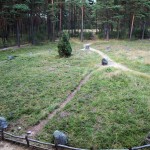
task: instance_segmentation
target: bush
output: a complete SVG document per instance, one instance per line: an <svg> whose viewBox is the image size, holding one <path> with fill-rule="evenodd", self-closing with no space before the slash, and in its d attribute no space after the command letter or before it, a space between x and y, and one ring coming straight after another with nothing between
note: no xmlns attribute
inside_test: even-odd
<svg viewBox="0 0 150 150"><path fill-rule="evenodd" d="M98 31L98 38L100 39L104 38L104 33L100 31L99 33Z"/></svg>
<svg viewBox="0 0 150 150"><path fill-rule="evenodd" d="M85 40L91 40L93 37L93 33L91 32L84 32L83 35Z"/></svg>
<svg viewBox="0 0 150 150"><path fill-rule="evenodd" d="M139 28L135 28L133 32L133 36L136 38L141 39L143 31L143 30ZM146 29L144 33L144 38L146 39L150 37L149 34L148 30Z"/></svg>
<svg viewBox="0 0 150 150"><path fill-rule="evenodd" d="M117 37L117 33L118 35L117 31L111 31L110 34L110 38L112 39L116 39Z"/></svg>
<svg viewBox="0 0 150 150"><path fill-rule="evenodd" d="M126 32L124 31L120 31L119 34L119 39L124 39L128 38L128 36ZM111 31L109 35L109 38L112 39L116 39L118 34L118 32L116 31ZM104 39L105 37L104 32L98 32L98 38L100 39Z"/></svg>
<svg viewBox="0 0 150 150"><path fill-rule="evenodd" d="M58 52L60 57L67 57L71 56L72 49L69 41L69 38L67 34L63 32L59 41L58 46Z"/></svg>
<svg viewBox="0 0 150 150"><path fill-rule="evenodd" d="M70 34L71 37L76 37L76 38L80 37L80 33L76 31L77 32L71 33Z"/></svg>

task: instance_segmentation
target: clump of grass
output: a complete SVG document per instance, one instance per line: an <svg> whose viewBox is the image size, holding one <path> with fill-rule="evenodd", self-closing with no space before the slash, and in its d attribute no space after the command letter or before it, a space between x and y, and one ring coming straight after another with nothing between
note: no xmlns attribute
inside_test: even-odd
<svg viewBox="0 0 150 150"><path fill-rule="evenodd" d="M109 68L105 70L94 73L88 83L80 90L72 101L65 107L63 111L68 113L68 115L64 117L61 116L61 112L56 116L47 124L42 132L38 137L38 139L51 142L52 138L52 134L56 129L64 131L68 135L69 139L69 144L72 146L84 148L96 147L97 149L104 148L102 149L119 148L127 148L140 145L149 131L150 114L149 111L149 90L150 84L148 79L137 76L127 73L122 73L121 71L113 69L111 72Z"/></svg>

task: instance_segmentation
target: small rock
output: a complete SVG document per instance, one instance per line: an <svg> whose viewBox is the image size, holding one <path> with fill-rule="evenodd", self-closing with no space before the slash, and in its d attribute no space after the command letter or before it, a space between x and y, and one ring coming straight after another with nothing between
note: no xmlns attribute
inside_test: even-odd
<svg viewBox="0 0 150 150"><path fill-rule="evenodd" d="M5 118L4 117L0 117L0 128L5 129L8 127L8 124Z"/></svg>
<svg viewBox="0 0 150 150"><path fill-rule="evenodd" d="M84 47L85 50L89 50L90 48L90 44L85 44Z"/></svg>
<svg viewBox="0 0 150 150"><path fill-rule="evenodd" d="M18 127L18 130L21 130L21 127Z"/></svg>
<svg viewBox="0 0 150 150"><path fill-rule="evenodd" d="M27 131L27 133L29 136L32 132L33 131Z"/></svg>
<svg viewBox="0 0 150 150"><path fill-rule="evenodd" d="M55 144L67 145L68 143L68 139L66 135L64 133L57 130L53 133L54 141Z"/></svg>
<svg viewBox="0 0 150 150"><path fill-rule="evenodd" d="M103 58L102 61L102 65L108 65L108 62L106 58Z"/></svg>
<svg viewBox="0 0 150 150"><path fill-rule="evenodd" d="M149 140L150 138L150 131L147 137Z"/></svg>
<svg viewBox="0 0 150 150"><path fill-rule="evenodd" d="M107 51L110 51L111 49L110 45L109 47L108 45L106 48Z"/></svg>
<svg viewBox="0 0 150 150"><path fill-rule="evenodd" d="M12 60L15 59L16 56L8 56L8 60Z"/></svg>

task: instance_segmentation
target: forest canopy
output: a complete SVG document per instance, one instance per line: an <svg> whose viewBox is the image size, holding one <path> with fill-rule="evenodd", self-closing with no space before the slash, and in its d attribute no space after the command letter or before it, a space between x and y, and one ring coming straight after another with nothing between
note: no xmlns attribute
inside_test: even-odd
<svg viewBox="0 0 150 150"><path fill-rule="evenodd" d="M76 37L80 37L85 30L86 29L90 29L95 31L99 38L109 39L110 38L124 39L127 38L142 39L150 37L149 29L150 21L150 0L96 0L35 0L0 0L0 28L1 46L7 46L12 43L19 45L28 42L34 44L47 40L54 41L62 30L65 30L69 32L70 36Z"/></svg>

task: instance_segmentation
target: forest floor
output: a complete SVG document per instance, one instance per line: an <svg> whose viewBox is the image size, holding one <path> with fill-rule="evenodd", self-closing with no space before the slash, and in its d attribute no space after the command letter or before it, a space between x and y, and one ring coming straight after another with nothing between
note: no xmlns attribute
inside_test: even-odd
<svg viewBox="0 0 150 150"><path fill-rule="evenodd" d="M2 110L1 115L7 116L10 121L10 125L9 130L15 134L24 134L25 131L30 130L34 133L32 136L44 141L51 141L53 131L57 129L61 130L69 134L70 144L74 146L78 145L82 147L93 146L105 148L119 148L132 146L140 144L139 141L141 142L148 130L149 115L148 115L150 103L148 98L149 96L149 61L144 61L149 53L148 44L146 41L147 46L140 48L140 54L138 52L138 47L135 51L134 56L138 59L131 59L130 51L124 53L124 50L120 52L115 50L116 46L124 46L124 41L120 41L120 45L115 41L108 42L102 41L91 42L91 51L80 51L83 45L78 41L72 41L73 51L73 55L69 58L58 58L55 43L49 44L44 46L23 48L15 51L10 50L7 52L2 50L0 58L2 70L1 75L3 77L0 81L2 83L0 89L2 93L1 100L2 98ZM102 66L100 61L103 56L109 60L109 65L105 67ZM17 55L16 59L11 61L6 60L7 56L10 55ZM125 42L125 44L132 44L129 49L133 50L132 46L138 43L132 42L134 43ZM131 133L122 137L122 134L128 132L128 129ZM131 60L131 65L125 62ZM21 127L21 131L18 132L18 127ZM88 139L92 139L92 142L87 142ZM11 110L12 107L15 107L15 111ZM142 57L142 61L138 62L140 58ZM108 138L109 133L113 134ZM134 102L136 98L139 102ZM15 119L17 123L13 123ZM127 55L126 59L123 57ZM105 109L107 112L103 113ZM115 133L111 131L114 129ZM85 135L87 138L83 139ZM130 115L132 112L132 118Z"/></svg>

